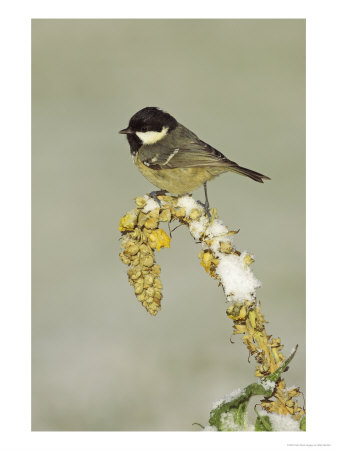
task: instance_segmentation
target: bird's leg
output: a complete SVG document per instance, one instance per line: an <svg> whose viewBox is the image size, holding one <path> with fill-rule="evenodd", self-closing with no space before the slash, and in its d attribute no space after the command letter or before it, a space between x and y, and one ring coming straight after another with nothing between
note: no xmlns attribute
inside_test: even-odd
<svg viewBox="0 0 337 450"><path fill-rule="evenodd" d="M168 193L168 191L164 190L159 190L157 191L153 191L148 194L151 198L155 200L159 205L159 207L161 207L161 203L158 197L158 195L164 195Z"/></svg>
<svg viewBox="0 0 337 450"><path fill-rule="evenodd" d="M204 186L205 198L205 203L203 203L200 201L197 202L205 209L205 210L209 219L210 220L211 220L211 216L209 208L209 202L207 192L207 182L206 182L202 185Z"/></svg>
<svg viewBox="0 0 337 450"><path fill-rule="evenodd" d="M209 202L207 192L207 184L206 182L202 185L204 186L205 198L205 208L208 213L209 213Z"/></svg>

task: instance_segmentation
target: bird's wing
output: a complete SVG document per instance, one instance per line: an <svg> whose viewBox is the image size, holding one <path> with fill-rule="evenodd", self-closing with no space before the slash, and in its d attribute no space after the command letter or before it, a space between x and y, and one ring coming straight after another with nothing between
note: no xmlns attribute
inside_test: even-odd
<svg viewBox="0 0 337 450"><path fill-rule="evenodd" d="M139 155L142 162L147 166L155 170L166 169L196 167L203 167L210 166L217 167L225 165L231 166L236 164L229 160L220 152L206 143L200 140L196 137L185 139L180 139L175 142L167 143L169 142L158 143L154 145L144 146L140 149Z"/></svg>

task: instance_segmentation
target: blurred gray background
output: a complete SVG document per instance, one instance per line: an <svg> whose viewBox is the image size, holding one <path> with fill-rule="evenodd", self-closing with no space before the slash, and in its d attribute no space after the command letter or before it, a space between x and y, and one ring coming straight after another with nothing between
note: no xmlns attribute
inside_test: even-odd
<svg viewBox="0 0 337 450"><path fill-rule="evenodd" d="M270 176L272 180L263 185L233 174L222 175L209 184L210 203L218 208L220 218L232 229L241 229L236 238L237 249L251 251L255 256L254 273L264 283L259 294L269 333L281 338L286 356L297 343L300 349L285 376L288 386L299 385L305 392L305 20L32 20L32 137L33 241L32 352L32 430L200 430L193 422L207 423L212 403L238 387L244 387L254 380L255 361L247 362L247 351L237 335L231 345L232 322L225 315L226 305L222 291L205 273L197 257L199 249L185 228L176 229L170 250L164 248L158 255L164 287L162 309L156 317L151 317L136 299L127 280L126 267L119 259L119 220L123 214L134 206L133 198L151 191L153 187L133 166L125 136L117 134L135 112L146 106L159 106L237 163ZM195 192L195 198L203 199L202 189Z"/></svg>

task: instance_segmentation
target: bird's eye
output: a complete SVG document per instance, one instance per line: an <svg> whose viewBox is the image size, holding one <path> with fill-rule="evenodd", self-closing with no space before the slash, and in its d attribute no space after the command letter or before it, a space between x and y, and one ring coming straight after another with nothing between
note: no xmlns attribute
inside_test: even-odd
<svg viewBox="0 0 337 450"><path fill-rule="evenodd" d="M141 128L141 132L147 132L148 131L148 127L145 126Z"/></svg>

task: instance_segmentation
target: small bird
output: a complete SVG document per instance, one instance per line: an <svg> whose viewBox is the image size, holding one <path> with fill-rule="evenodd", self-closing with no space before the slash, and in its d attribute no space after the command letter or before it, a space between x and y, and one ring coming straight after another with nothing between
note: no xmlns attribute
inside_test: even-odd
<svg viewBox="0 0 337 450"><path fill-rule="evenodd" d="M260 183L265 179L269 180L270 178L262 174L240 166L236 163L228 159L222 153L200 139L191 131L178 122L173 116L156 107L146 107L131 116L128 127L118 132L127 135L131 153L135 164L143 175L161 191L151 191L150 196L154 198L160 203L157 196L168 193L180 195L190 193L202 185L204 186L205 196L205 202L204 206L209 216L209 205L206 183L223 172L234 172L248 177Z"/></svg>

